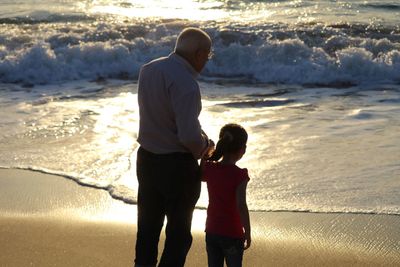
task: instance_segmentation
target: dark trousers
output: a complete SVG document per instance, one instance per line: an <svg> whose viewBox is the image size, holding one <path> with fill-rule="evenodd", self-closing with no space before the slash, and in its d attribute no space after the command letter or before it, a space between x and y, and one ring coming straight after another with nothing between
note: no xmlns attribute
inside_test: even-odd
<svg viewBox="0 0 400 267"><path fill-rule="evenodd" d="M191 154L183 153L176 153L160 155L154 154L147 151L139 147L137 158L137 175L139 184L138 197L138 213L136 249L136 255L135 264L141 266L156 266L158 254L158 245L160 233L163 226L164 218L167 217L166 232L166 238L162 255L158 266L163 267L175 267L184 266L186 256L192 243L191 224L193 211L200 194L201 183L198 163Z"/></svg>
<svg viewBox="0 0 400 267"><path fill-rule="evenodd" d="M244 243L243 239L227 237L213 234L206 233L206 245L208 260L208 267L224 267L224 259L228 267L241 267L242 263L244 248Z"/></svg>

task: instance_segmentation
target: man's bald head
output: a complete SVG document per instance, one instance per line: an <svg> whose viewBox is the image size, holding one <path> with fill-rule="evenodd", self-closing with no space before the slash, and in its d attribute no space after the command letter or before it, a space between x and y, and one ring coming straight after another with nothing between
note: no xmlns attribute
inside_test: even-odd
<svg viewBox="0 0 400 267"><path fill-rule="evenodd" d="M193 54L200 50L210 50L212 45L211 39L207 33L200 29L196 28L185 28L179 35L176 42L175 48L175 52L182 55L188 56Z"/></svg>

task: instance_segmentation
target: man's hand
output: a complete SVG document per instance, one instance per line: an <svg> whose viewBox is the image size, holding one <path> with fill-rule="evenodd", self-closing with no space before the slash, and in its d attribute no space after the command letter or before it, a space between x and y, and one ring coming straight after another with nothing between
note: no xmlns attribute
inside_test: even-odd
<svg viewBox="0 0 400 267"><path fill-rule="evenodd" d="M213 140L209 139L208 140L208 147L204 157L206 159L210 158L215 150L215 144Z"/></svg>

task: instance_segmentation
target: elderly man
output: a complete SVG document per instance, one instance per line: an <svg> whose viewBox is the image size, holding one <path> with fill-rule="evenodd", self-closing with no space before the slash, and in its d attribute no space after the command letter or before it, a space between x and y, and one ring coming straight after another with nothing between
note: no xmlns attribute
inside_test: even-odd
<svg viewBox="0 0 400 267"><path fill-rule="evenodd" d="M180 34L177 39L174 52L168 56L154 60L142 66L139 77L138 98L140 119L138 141L140 145L137 158L137 175L139 184L138 199L138 216L135 266L156 266L157 262L159 237L165 217L167 218L165 246L158 266L178 267L183 266L192 242L191 229L192 214L200 193L201 184L197 159L201 158L213 145L201 128L198 118L201 110L201 96L196 78L204 67L211 55L211 40L207 33L197 28L186 28Z"/></svg>

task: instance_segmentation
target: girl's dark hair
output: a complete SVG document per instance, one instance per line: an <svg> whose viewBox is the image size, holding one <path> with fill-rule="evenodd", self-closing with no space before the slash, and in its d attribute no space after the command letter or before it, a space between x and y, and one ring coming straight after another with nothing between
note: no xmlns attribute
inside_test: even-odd
<svg viewBox="0 0 400 267"><path fill-rule="evenodd" d="M241 126L237 124L231 123L223 126L220 131L219 135L219 139L216 146L216 149L208 160L213 161L217 161L224 155L237 152L245 146L247 142L248 135L245 129Z"/></svg>

